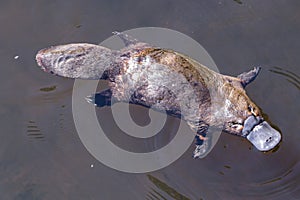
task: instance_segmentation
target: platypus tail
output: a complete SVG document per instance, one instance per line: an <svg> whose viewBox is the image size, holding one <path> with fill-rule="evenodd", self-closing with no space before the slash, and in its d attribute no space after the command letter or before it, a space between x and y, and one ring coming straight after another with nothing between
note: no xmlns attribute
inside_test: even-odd
<svg viewBox="0 0 300 200"><path fill-rule="evenodd" d="M118 51L114 51L108 48L101 46L92 44L82 43L77 43L75 44L70 44L54 46L41 50L37 53L36 58L38 65L45 71L57 75L69 78L90 79L106 79L105 72L113 68L115 64Z"/></svg>

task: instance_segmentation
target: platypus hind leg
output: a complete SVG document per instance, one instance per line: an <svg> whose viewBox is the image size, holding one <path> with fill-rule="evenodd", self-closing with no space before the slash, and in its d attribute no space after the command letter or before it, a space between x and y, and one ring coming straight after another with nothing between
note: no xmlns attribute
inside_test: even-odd
<svg viewBox="0 0 300 200"><path fill-rule="evenodd" d="M136 39L131 36L121 32L114 31L113 34L119 37L125 45L125 48L121 49L121 52L124 53L128 53L132 51L134 52L139 49L142 49L140 50L151 47L153 46L147 43L143 42L142 42L137 39Z"/></svg>
<svg viewBox="0 0 300 200"><path fill-rule="evenodd" d="M243 86L244 87L253 81L257 76L261 68L262 67L253 67L255 68L248 72L245 72L237 76L241 81L241 83Z"/></svg>
<svg viewBox="0 0 300 200"><path fill-rule="evenodd" d="M211 149L212 141L212 136L209 132L209 125L201 121L196 123L194 122L187 122L191 129L191 130L196 131L195 140L195 145L196 147L193 153L193 158L204 158Z"/></svg>
<svg viewBox="0 0 300 200"><path fill-rule="evenodd" d="M208 149L210 145L210 139L208 136L207 138L205 133L201 134L199 134L197 133L195 137L195 141L196 147L193 153L193 158L200 158L204 157L204 156L208 150Z"/></svg>
<svg viewBox="0 0 300 200"><path fill-rule="evenodd" d="M112 32L112 33L120 38L125 45L127 47L131 45L133 45L139 42L138 40L124 33L116 31Z"/></svg>

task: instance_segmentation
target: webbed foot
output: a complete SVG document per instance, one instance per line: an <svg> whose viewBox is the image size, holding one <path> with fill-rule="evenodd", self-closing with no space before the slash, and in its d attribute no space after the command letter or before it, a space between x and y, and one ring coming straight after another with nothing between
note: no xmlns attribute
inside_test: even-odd
<svg viewBox="0 0 300 200"><path fill-rule="evenodd" d="M116 31L112 32L112 33L117 36L122 40L126 47L130 46L131 45L135 44L139 42L138 40L124 33Z"/></svg>
<svg viewBox="0 0 300 200"><path fill-rule="evenodd" d="M93 104L98 107L110 106L111 105L111 101L112 91L110 89L106 89L108 90L105 90L99 93L93 94L89 96L88 96L85 98L87 102Z"/></svg>
<svg viewBox="0 0 300 200"><path fill-rule="evenodd" d="M207 153L211 144L211 138L206 136L206 134L197 134L195 137L196 148L195 149L193 153L193 158L203 158Z"/></svg>
<svg viewBox="0 0 300 200"><path fill-rule="evenodd" d="M205 142L201 145L196 145L196 147L193 153L193 157L194 159L201 158L202 158L205 153L207 152L208 146L207 142Z"/></svg>
<svg viewBox="0 0 300 200"><path fill-rule="evenodd" d="M258 74L261 69L261 67L254 67L253 69L248 72L245 72L237 76L241 81L241 83L243 86L244 87L245 87L250 83L256 78Z"/></svg>
<svg viewBox="0 0 300 200"><path fill-rule="evenodd" d="M208 130L208 126L207 125L203 125L199 127L195 137L195 141L196 147L193 153L193 158L202 158L206 156L210 148L211 144L211 137L208 137L207 134Z"/></svg>

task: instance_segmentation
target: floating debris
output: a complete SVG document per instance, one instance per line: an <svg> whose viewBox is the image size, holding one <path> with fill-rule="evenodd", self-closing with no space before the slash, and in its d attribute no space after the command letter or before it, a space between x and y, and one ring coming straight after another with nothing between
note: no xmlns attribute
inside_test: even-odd
<svg viewBox="0 0 300 200"><path fill-rule="evenodd" d="M242 4L242 1L240 0L234 0L236 3L241 4Z"/></svg>
<svg viewBox="0 0 300 200"><path fill-rule="evenodd" d="M79 28L83 26L81 24L77 24L76 23L75 28Z"/></svg>
<svg viewBox="0 0 300 200"><path fill-rule="evenodd" d="M224 165L224 168L230 169L232 168L228 165Z"/></svg>
<svg viewBox="0 0 300 200"><path fill-rule="evenodd" d="M47 92L54 91L56 88L55 84L54 86L44 87L45 88L40 88L40 91L45 92Z"/></svg>

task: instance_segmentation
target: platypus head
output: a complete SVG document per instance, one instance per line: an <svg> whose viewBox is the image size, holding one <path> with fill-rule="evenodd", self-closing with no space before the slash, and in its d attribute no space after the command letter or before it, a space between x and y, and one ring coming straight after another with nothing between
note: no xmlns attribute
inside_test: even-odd
<svg viewBox="0 0 300 200"><path fill-rule="evenodd" d="M277 146L281 140L281 134L275 129L262 117L262 113L258 106L255 105L247 95L244 89L245 86L255 78L259 71L260 70L255 68L249 72L241 74L238 78L228 78L228 83L225 83L223 88L225 92L225 97L227 100L225 104L225 114L226 118L223 130L226 132L244 137L252 143L258 150L263 151L267 151L271 150Z"/></svg>
<svg viewBox="0 0 300 200"><path fill-rule="evenodd" d="M276 130L270 126L268 122L264 121L262 118L251 115L244 122L244 124L242 132L243 136L247 138L258 150L263 151L268 151L274 148L281 140L281 134Z"/></svg>
<svg viewBox="0 0 300 200"><path fill-rule="evenodd" d="M241 115L236 115L236 117L231 118L230 122L226 122L223 129L227 132L247 138L259 151L267 151L271 150L277 146L281 140L281 134L277 130L270 126L270 124L261 116L260 112L254 112L252 106L248 106L248 112L240 112Z"/></svg>

